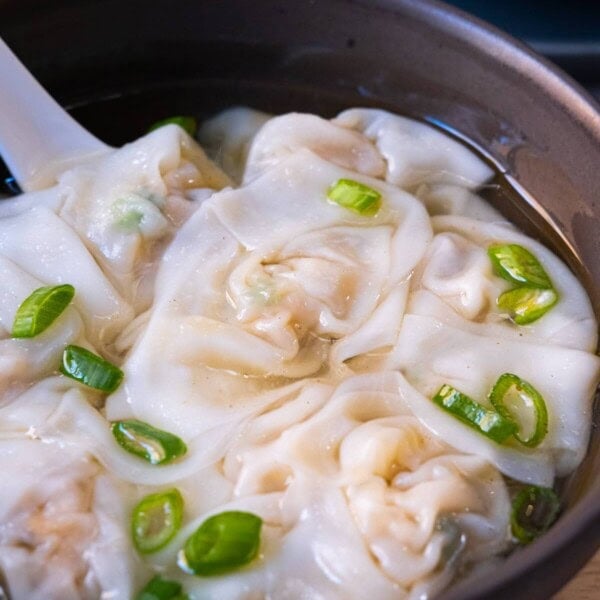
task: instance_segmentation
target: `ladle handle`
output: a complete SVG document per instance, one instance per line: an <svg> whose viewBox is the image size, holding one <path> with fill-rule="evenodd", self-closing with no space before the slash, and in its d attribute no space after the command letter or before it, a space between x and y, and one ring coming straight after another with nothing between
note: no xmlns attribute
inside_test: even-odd
<svg viewBox="0 0 600 600"><path fill-rule="evenodd" d="M30 191L42 189L53 185L60 174L68 167L97 155L107 152L110 148L77 123L41 86L0 38L0 155L23 190Z"/></svg>

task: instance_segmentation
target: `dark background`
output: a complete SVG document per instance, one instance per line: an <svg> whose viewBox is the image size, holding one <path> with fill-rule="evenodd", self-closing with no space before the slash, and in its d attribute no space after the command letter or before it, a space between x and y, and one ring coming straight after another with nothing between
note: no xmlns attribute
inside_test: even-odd
<svg viewBox="0 0 600 600"><path fill-rule="evenodd" d="M600 100L600 0L445 0L450 4L454 5L491 23L520 39L555 62L581 83Z"/></svg>

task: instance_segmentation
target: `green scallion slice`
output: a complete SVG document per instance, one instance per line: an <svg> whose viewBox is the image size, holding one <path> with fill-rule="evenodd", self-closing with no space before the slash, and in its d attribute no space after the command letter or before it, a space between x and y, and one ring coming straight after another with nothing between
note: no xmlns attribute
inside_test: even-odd
<svg viewBox="0 0 600 600"><path fill-rule="evenodd" d="M496 382L489 396L491 402L495 409L507 420L511 420L517 424L518 429L513 435L520 443L528 447L536 447L542 442L548 432L548 415L546 405L542 396L530 383L511 373L504 373Z"/></svg>
<svg viewBox="0 0 600 600"><path fill-rule="evenodd" d="M520 542L524 544L529 543L547 531L556 520L560 510L560 501L556 493L550 488L534 486L527 486L519 492L513 501L511 515L511 528L513 536Z"/></svg>
<svg viewBox="0 0 600 600"><path fill-rule="evenodd" d="M43 287L37 289L20 304L15 316L12 329L12 337L17 338L29 338L34 337L46 330L63 312L74 298L75 290L73 286L69 284L62 285Z"/></svg>
<svg viewBox="0 0 600 600"><path fill-rule="evenodd" d="M119 368L97 355L84 348L74 345L68 345L64 350L60 370L63 374L84 384L89 387L110 393L117 389L123 378L124 374Z"/></svg>
<svg viewBox="0 0 600 600"><path fill-rule="evenodd" d="M137 232L144 218L139 202L133 202L127 198L120 198L111 205L111 211L113 219L113 223L115 227L126 232Z"/></svg>
<svg viewBox="0 0 600 600"><path fill-rule="evenodd" d="M433 398L433 402L463 422L492 440L500 444L513 434L517 428L511 420L507 420L497 412L486 408L447 384L444 384Z"/></svg>
<svg viewBox="0 0 600 600"><path fill-rule="evenodd" d="M528 249L516 244L509 244L507 245L493 245L488 248L488 255L492 263L495 273L506 280L518 285L533 288L547 289L553 287L551 280L536 257Z"/></svg>
<svg viewBox="0 0 600 600"><path fill-rule="evenodd" d="M167 125L174 124L179 126L187 132L190 136L195 137L197 130L197 122L195 118L190 116L174 116L159 121L153 124L148 131L150 132Z"/></svg>
<svg viewBox="0 0 600 600"><path fill-rule="evenodd" d="M201 576L215 575L231 571L252 561L258 553L262 519L252 513L235 511L227 511L213 516L204 521L188 539L183 549L179 552L178 563L180 568L186 572Z"/></svg>
<svg viewBox="0 0 600 600"><path fill-rule="evenodd" d="M330 200L363 216L372 216L376 214L380 208L382 202L380 193L376 190L356 181L348 179L340 179L328 189L327 196Z"/></svg>
<svg viewBox="0 0 600 600"><path fill-rule="evenodd" d="M153 427L146 423L133 419L111 422L111 432L121 447L128 452L141 458L154 465L167 464L184 455L187 451L187 446L180 438L173 434Z"/></svg>
<svg viewBox="0 0 600 600"><path fill-rule="evenodd" d="M142 499L135 507L132 514L132 535L134 544L138 551L145 554L156 552L168 544L180 529L183 517L183 499L178 489L171 489L167 491L149 495Z"/></svg>
<svg viewBox="0 0 600 600"><path fill-rule="evenodd" d="M553 288L545 289L523 287L519 287L502 293L498 298L497 303L498 307L509 314L515 323L519 325L525 325L533 322L540 318L554 306L558 300L558 295Z"/></svg>
<svg viewBox="0 0 600 600"><path fill-rule="evenodd" d="M138 594L134 600L187 600L188 596L182 593L182 586L177 582L164 579L161 576L155 575Z"/></svg>

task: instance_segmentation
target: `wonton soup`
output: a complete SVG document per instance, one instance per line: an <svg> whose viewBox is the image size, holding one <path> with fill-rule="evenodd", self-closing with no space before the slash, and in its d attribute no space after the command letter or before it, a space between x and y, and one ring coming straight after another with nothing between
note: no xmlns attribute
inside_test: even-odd
<svg viewBox="0 0 600 600"><path fill-rule="evenodd" d="M600 377L595 318L583 286L551 251L516 229L477 194L494 172L463 145L425 124L376 109L350 109L331 120L297 112L276 117L235 107L202 124L196 143L192 118L168 119L139 140L64 172L55 187L0 202L0 469L5 477L0 502L0 570L10 599L271 599L432 598L458 577L496 565L515 545L530 543L550 527L561 509L553 484L576 469L588 448L593 395Z"/></svg>

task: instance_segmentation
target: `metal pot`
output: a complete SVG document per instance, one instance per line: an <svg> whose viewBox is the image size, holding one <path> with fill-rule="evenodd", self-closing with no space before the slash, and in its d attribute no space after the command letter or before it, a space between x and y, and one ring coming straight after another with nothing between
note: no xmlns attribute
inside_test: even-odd
<svg viewBox="0 0 600 600"><path fill-rule="evenodd" d="M483 154L497 168L498 193L489 197L513 221L554 248L585 283L598 316L600 307L600 118L593 100L566 75L502 32L439 2L420 0L321 0L283 1L107 0L74 1L0 0L0 34L54 96L70 107L76 117L103 140L117 145L140 135L151 121L175 113L191 113L202 117L232 104L244 104L269 111L308 110L327 116L350 106L377 106L421 118L455 133ZM480 580L457 584L440 596L446 600L480 598L540 599L549 597L577 571L600 544L600 431L596 426L586 460L572 477L561 485L565 511L554 527L539 541L510 555L502 566Z"/></svg>

